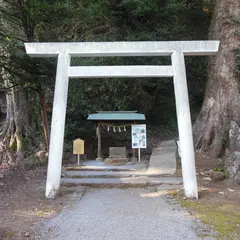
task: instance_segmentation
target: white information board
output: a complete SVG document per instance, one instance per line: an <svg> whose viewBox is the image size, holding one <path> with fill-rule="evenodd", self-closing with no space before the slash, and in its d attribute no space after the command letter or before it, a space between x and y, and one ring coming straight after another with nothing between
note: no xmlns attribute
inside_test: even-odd
<svg viewBox="0 0 240 240"><path fill-rule="evenodd" d="M142 148L146 148L147 147L147 143L146 139L147 141L146 130L146 125L144 124L140 125L132 125L132 148L134 149L138 148L138 149Z"/></svg>

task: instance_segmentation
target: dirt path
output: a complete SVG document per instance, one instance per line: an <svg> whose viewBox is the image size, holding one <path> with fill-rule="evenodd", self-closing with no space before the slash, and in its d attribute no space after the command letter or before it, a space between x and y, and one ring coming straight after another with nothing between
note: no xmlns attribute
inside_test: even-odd
<svg viewBox="0 0 240 240"><path fill-rule="evenodd" d="M46 171L45 167L37 170L33 170L26 172L12 172L11 174L0 180L2 186L0 186L0 201L0 240L11 239L17 240L30 239L39 239L33 233L32 228L41 220L45 218L50 218L57 215L62 208L67 204L70 194L67 192L62 192L59 198L53 201L51 200L46 200L44 197L45 185Z"/></svg>

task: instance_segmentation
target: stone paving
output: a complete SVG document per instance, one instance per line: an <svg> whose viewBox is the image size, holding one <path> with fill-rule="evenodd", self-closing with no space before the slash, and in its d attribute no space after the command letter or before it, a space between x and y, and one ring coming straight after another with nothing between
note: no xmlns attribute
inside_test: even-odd
<svg viewBox="0 0 240 240"><path fill-rule="evenodd" d="M75 240L79 239L88 240L181 240L217 239L212 236L200 237L203 232L204 226L186 211L177 204L175 200L164 194L167 188L161 187L157 190L156 188L132 189L86 189L85 193L73 202L55 218L42 222L40 226L41 240Z"/></svg>
<svg viewBox="0 0 240 240"><path fill-rule="evenodd" d="M164 175L173 175L176 171L176 151L177 149L176 144L174 140L170 140L172 141L167 141L163 142L156 148L154 148L149 162L149 166L147 170L148 175L149 174Z"/></svg>

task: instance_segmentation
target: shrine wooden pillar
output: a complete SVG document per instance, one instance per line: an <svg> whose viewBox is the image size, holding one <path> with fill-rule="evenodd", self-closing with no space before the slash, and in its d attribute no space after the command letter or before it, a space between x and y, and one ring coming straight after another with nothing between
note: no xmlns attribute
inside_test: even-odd
<svg viewBox="0 0 240 240"><path fill-rule="evenodd" d="M96 161L103 161L101 150L101 122L98 122L97 131L98 144L98 148Z"/></svg>

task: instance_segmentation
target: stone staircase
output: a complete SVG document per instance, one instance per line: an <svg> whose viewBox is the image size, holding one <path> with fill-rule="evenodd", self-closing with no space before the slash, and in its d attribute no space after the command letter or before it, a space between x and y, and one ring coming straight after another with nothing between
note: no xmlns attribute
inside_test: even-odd
<svg viewBox="0 0 240 240"><path fill-rule="evenodd" d="M84 161L81 166L72 166L64 168L62 174L61 185L69 187L74 186L83 186L100 188L105 187L109 188L114 187L121 187L125 188L130 187L143 187L161 185L182 185L182 178L173 177L172 175L161 175L154 173L148 172L148 164L144 163L129 163L121 166L117 166L107 165L102 162L90 161Z"/></svg>

